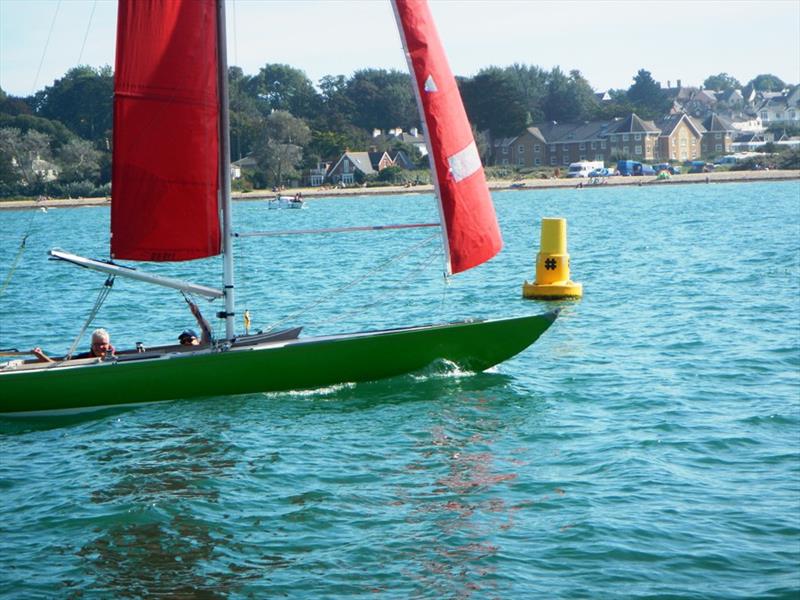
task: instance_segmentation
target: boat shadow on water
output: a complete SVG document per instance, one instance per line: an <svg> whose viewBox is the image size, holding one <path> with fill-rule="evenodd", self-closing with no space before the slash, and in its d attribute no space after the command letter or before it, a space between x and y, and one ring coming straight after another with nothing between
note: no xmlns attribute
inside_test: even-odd
<svg viewBox="0 0 800 600"><path fill-rule="evenodd" d="M89 410L68 414L29 414L16 416L0 415L0 436L25 434L35 432L83 425L95 421L99 421L134 410L135 407L107 407L94 410Z"/></svg>

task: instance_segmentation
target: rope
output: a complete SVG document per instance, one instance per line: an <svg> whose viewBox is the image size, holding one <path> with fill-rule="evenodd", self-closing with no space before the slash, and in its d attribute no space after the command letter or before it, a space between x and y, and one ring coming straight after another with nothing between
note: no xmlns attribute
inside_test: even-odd
<svg viewBox="0 0 800 600"><path fill-rule="evenodd" d="M88 327L94 319L97 313L111 291L115 277L111 274L105 282L98 295L98 297L84 324L66 355L64 360L70 360L80 340Z"/></svg>
<svg viewBox="0 0 800 600"><path fill-rule="evenodd" d="M444 314L444 308L446 301L447 290L448 290L451 278L446 272L443 275L443 281L444 285L442 287L442 294L440 302L439 310L439 314L442 315Z"/></svg>
<svg viewBox="0 0 800 600"><path fill-rule="evenodd" d="M275 322L268 326L265 330L267 332L288 321L293 320L302 315L310 312L325 302L332 299L361 282L386 269L401 258L430 243L431 241L440 237L438 233L424 239L420 242L410 247L405 251L383 262L363 276L348 283L335 290L332 294L322 297L318 301Z"/></svg>
<svg viewBox="0 0 800 600"><path fill-rule="evenodd" d="M2 297L15 271L18 266L26 247L26 242L32 229L34 220L39 211L38 209L34 209L28 223L26 231L23 235L17 254L12 262L11 267L3 283L2 287L0 287L0 297Z"/></svg>

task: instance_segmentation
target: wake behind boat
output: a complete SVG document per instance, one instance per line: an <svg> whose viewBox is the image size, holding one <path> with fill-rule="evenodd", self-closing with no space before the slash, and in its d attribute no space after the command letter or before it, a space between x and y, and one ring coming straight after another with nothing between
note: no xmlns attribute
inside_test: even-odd
<svg viewBox="0 0 800 600"><path fill-rule="evenodd" d="M115 81L110 260L98 261L59 251L50 252L56 258L115 277L122 276L224 301L218 316L225 321L225 335L200 348L161 347L140 352L127 351L110 358L71 358L71 353L56 362L10 361L0 368L0 413L11 414L44 411L62 411L185 398L313 388L339 383L367 381L414 372L442 360L477 373L506 360L530 346L555 321L557 311L539 315L301 338L299 327L272 334L237 335L232 241L241 234L234 231L231 217L224 0L181 0L147 3L136 0L119 0ZM500 232L471 128L425 0L391 0L414 83L414 89L425 130L439 210L447 277L489 261L502 247ZM165 262L192 260L220 254L223 258L222 289L151 275L116 262L122 260ZM174 178L175 158L179 156L182 178ZM95 390L113 390L113 394L98 396Z"/></svg>

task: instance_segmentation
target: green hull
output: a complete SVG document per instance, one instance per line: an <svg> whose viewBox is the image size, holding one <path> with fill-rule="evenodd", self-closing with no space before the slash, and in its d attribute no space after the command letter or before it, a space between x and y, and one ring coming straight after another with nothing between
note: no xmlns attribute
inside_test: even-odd
<svg viewBox="0 0 800 600"><path fill-rule="evenodd" d="M8 371L0 373L0 413L22 413L38 411L65 411L177 399L315 388L339 383L371 381L417 371L439 360L449 360L468 371L480 372L517 354L533 343L555 320L557 311L540 315L487 321L459 323L336 336L301 339L232 350L176 354L141 360L123 360L72 366L67 363L58 363L33 370Z"/></svg>

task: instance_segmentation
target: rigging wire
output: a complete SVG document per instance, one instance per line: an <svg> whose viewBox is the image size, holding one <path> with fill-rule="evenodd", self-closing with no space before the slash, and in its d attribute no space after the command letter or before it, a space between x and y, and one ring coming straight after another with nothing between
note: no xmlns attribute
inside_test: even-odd
<svg viewBox="0 0 800 600"><path fill-rule="evenodd" d="M10 282L15 271L18 266L26 247L27 240L30 235L36 215L40 212L38 209L34 209L25 232L22 237L18 251L14 259L7 275L0 289L0 297L2 297Z"/></svg>
<svg viewBox="0 0 800 600"><path fill-rule="evenodd" d="M76 337L65 357L64 360L70 360L77 346L86 330L94 319L112 289L115 277L114 275L109 275L100 291L96 300L89 314L80 331Z"/></svg>
<svg viewBox="0 0 800 600"><path fill-rule="evenodd" d="M354 279L321 298L312 304L292 313L277 321L269 325L265 330L267 332L288 321L293 320L302 315L310 312L325 302L334 298L356 285L391 266L401 258L430 243L431 241L439 238L439 233L426 237L421 241L411 246L404 251L388 259L361 277Z"/></svg>
<svg viewBox="0 0 800 600"><path fill-rule="evenodd" d="M84 51L91 27L97 4L97 0L94 0L88 22L78 59L77 64L80 65Z"/></svg>
<svg viewBox="0 0 800 600"><path fill-rule="evenodd" d="M52 35L58 14L61 4L61 0L59 0L56 7L45 44L43 50L39 65L37 70L32 88L32 94L35 93L38 82Z"/></svg>
<svg viewBox="0 0 800 600"><path fill-rule="evenodd" d="M437 246L430 252L419 260L414 268L410 269L409 274L404 277L389 289L401 289L407 286L408 283L421 273L424 268L432 263L434 259L442 255L441 247ZM370 302L361 305L355 309L341 314L337 317L326 321L326 324L331 324L339 322L349 318L355 314L360 313L375 306L386 299L384 293L378 295L376 299ZM438 236L432 236L431 239Z"/></svg>

